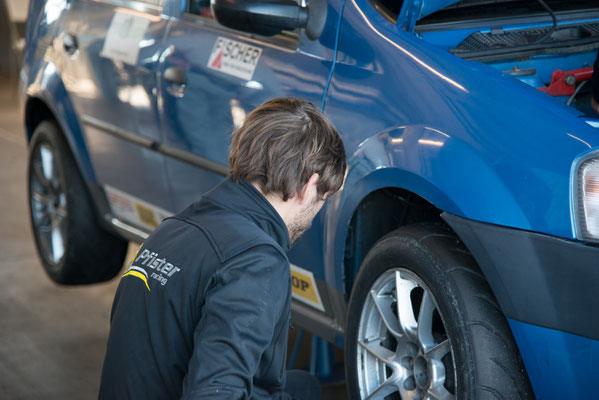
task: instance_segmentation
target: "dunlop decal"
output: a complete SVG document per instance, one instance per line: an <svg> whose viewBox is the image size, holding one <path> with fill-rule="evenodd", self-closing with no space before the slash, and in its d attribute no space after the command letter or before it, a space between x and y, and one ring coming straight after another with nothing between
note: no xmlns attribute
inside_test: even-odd
<svg viewBox="0 0 599 400"><path fill-rule="evenodd" d="M317 287L315 279L312 272L291 264L292 296L295 299L312 307L324 312L325 310Z"/></svg>

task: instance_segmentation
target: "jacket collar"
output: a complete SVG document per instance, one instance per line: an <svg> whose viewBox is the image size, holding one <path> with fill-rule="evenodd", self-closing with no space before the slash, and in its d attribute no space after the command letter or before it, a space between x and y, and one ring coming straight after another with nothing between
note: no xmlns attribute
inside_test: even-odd
<svg viewBox="0 0 599 400"><path fill-rule="evenodd" d="M236 183L231 177L227 177L225 180L203 196L223 207L238 213L244 216L253 222L261 229L274 239L281 247L285 251L290 250L290 241L288 231L284 222L276 210L272 205L252 184L241 178Z"/></svg>

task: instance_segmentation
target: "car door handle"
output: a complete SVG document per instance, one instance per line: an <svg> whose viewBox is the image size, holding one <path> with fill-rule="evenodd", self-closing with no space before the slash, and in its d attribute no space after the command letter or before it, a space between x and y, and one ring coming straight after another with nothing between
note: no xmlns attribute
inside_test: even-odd
<svg viewBox="0 0 599 400"><path fill-rule="evenodd" d="M181 68L176 66L173 66L166 68L163 75L165 80L172 84L177 85L186 85L186 76L185 71Z"/></svg>
<svg viewBox="0 0 599 400"><path fill-rule="evenodd" d="M164 80L170 83L165 89L172 95L179 98L183 97L186 86L186 76L185 71L181 68L177 66L173 66L166 68L163 74Z"/></svg>
<svg viewBox="0 0 599 400"><path fill-rule="evenodd" d="M78 41L76 36L72 34L68 33L66 33L63 37L62 41L64 50L70 55L74 55L78 49Z"/></svg>

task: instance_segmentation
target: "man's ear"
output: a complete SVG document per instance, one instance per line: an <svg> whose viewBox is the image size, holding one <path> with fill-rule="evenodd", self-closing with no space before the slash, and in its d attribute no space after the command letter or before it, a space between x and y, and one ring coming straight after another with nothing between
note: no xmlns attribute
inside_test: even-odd
<svg viewBox="0 0 599 400"><path fill-rule="evenodd" d="M311 202L317 195L317 184L319 177L319 173L314 173L309 179L307 183L302 187L299 193L298 199L302 205L307 202Z"/></svg>

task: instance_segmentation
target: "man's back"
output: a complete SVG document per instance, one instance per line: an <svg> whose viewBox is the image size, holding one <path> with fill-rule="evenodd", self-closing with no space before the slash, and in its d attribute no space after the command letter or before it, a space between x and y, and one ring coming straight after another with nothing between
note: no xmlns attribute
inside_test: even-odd
<svg viewBox="0 0 599 400"><path fill-rule="evenodd" d="M140 248L121 280L112 310L111 327L99 398L178 398L184 396L235 398L250 395L254 398L271 397L283 389L285 372L285 356L290 298L290 280L288 262L285 253L290 244L285 224L265 198L250 184L244 181L236 183L228 179L198 202L179 214L164 221Z"/></svg>

